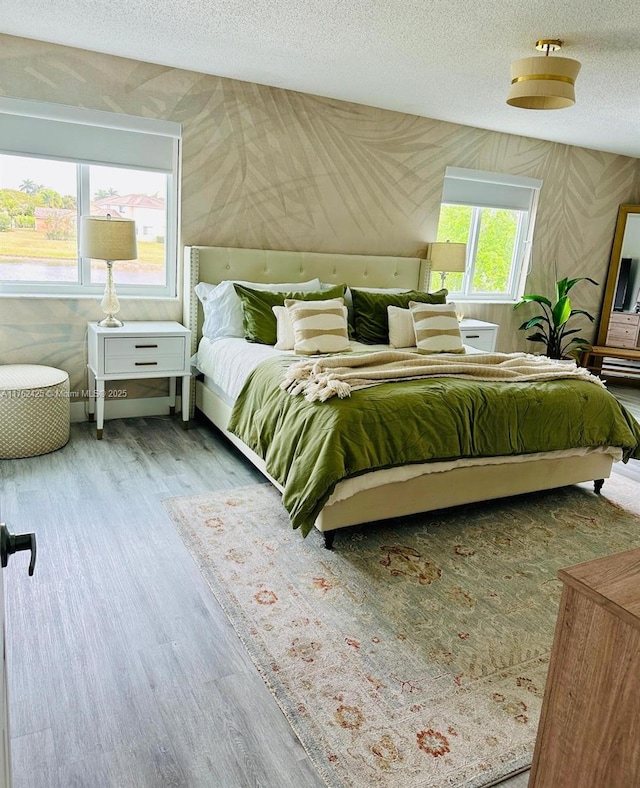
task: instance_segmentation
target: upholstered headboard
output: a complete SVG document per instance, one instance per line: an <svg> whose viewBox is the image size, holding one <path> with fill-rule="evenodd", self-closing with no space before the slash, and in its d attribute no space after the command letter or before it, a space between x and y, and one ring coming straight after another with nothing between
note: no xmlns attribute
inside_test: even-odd
<svg viewBox="0 0 640 788"><path fill-rule="evenodd" d="M305 281L317 277L323 282L361 287L380 287L416 289L423 289L427 272L428 262L422 258L316 253L308 252L280 251L219 247L191 246L184 249L184 298L183 319L192 332L192 353L196 350L201 333L203 315L193 289L199 281L215 284L225 280L234 279L264 283Z"/></svg>

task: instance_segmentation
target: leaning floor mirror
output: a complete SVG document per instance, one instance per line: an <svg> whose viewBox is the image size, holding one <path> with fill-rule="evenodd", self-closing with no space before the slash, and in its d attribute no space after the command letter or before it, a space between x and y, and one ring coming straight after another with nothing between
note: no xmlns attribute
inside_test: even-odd
<svg viewBox="0 0 640 788"><path fill-rule="evenodd" d="M619 209L613 242L597 339L597 345L606 348L622 350L618 357L623 356L622 375L627 367L630 375L640 375L640 205L622 204Z"/></svg>

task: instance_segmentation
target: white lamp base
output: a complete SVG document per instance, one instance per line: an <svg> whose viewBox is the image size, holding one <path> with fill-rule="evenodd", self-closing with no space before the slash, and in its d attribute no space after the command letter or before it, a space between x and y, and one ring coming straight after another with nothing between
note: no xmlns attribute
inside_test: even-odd
<svg viewBox="0 0 640 788"><path fill-rule="evenodd" d="M110 328L116 328L121 327L125 324L113 315L119 311L120 307L115 288L112 270L113 261L106 260L107 270L107 275L104 294L101 303L102 310L107 313L107 317L98 323L99 327Z"/></svg>
<svg viewBox="0 0 640 788"><path fill-rule="evenodd" d="M102 320L98 322L98 326L106 328L115 328L124 326L124 322L120 320L112 315L108 315L107 317Z"/></svg>

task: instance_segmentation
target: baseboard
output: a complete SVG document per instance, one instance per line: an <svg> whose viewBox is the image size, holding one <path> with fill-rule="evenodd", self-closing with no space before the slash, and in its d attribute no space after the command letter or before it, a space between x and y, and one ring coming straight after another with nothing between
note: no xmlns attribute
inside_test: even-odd
<svg viewBox="0 0 640 788"><path fill-rule="evenodd" d="M160 397L134 398L118 400L106 400L105 405L105 421L109 419L163 415L169 415L170 397ZM88 421L88 402L86 401L72 402L70 406L70 412L71 422L77 422ZM181 411L181 398L176 396L176 413Z"/></svg>

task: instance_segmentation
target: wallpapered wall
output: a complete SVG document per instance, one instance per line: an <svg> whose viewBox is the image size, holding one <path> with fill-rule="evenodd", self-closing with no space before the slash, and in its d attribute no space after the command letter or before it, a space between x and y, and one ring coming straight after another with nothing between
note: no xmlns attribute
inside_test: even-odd
<svg viewBox="0 0 640 788"><path fill-rule="evenodd" d="M183 124L182 199L182 243L369 254L422 255L427 242L435 238L444 170L447 165L526 175L543 179L528 292L552 292L555 265L562 275L589 275L604 284L618 205L624 202L640 202L640 160L499 133L329 99L8 36L0 35L0 94L177 121ZM86 388L85 357L86 321L102 318L97 299L1 298L0 303L0 363L48 363L69 371L74 390ZM499 350L525 349L524 338L515 329L524 317L507 306L467 306L467 315L500 323ZM180 301L122 300L122 319L181 319ZM604 288L585 287L575 291L582 307L597 313Z"/></svg>

